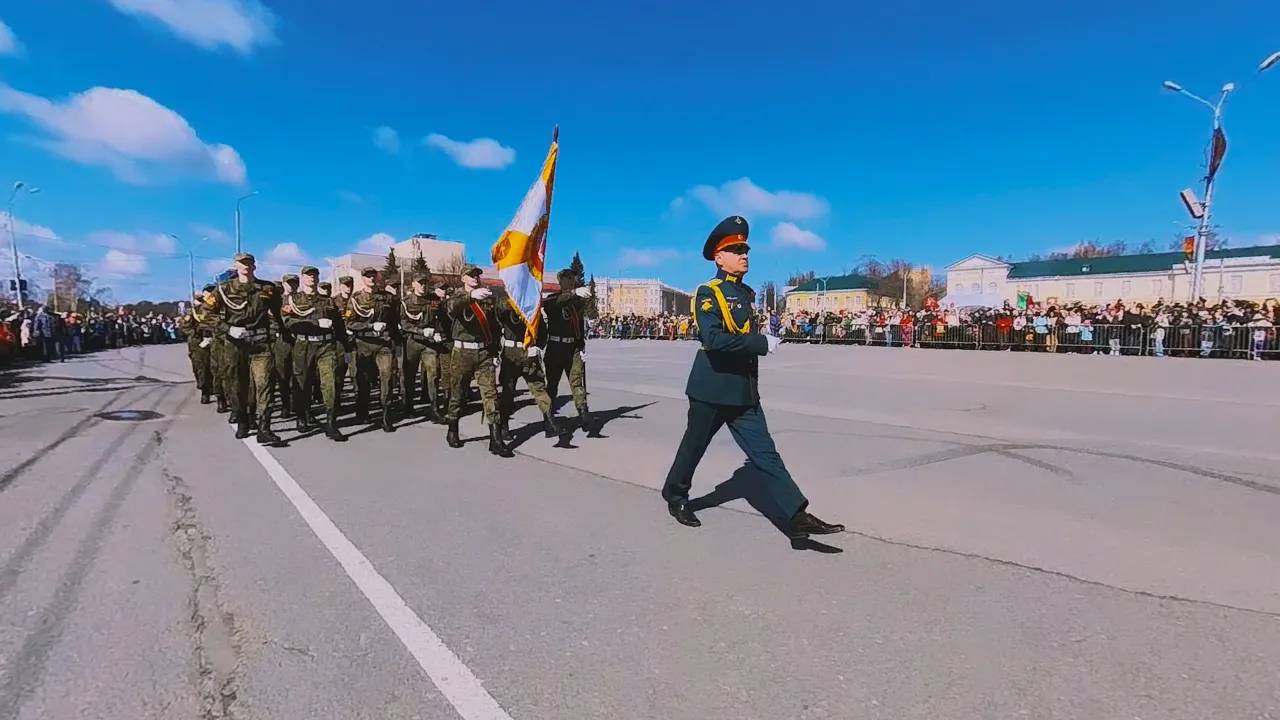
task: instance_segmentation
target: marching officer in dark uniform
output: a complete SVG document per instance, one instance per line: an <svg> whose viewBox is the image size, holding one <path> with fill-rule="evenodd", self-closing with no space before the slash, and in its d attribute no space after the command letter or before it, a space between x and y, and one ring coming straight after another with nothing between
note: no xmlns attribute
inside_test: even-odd
<svg viewBox="0 0 1280 720"><path fill-rule="evenodd" d="M340 349L338 338L345 335L342 320L331 298L319 292L316 287L319 271L314 265L301 268L301 287L285 299L281 315L293 338L292 352L293 374L296 380L294 396L297 432L306 432L311 424L311 395L317 379L326 411L323 427L327 438L339 442L347 440L337 427L337 359Z"/></svg>
<svg viewBox="0 0 1280 720"><path fill-rule="evenodd" d="M462 448L458 425L473 375L479 387L483 405L483 416L489 428L489 450L492 454L506 458L513 457L513 453L506 445L501 435L495 376L496 367L499 363L499 350L500 330L494 318L496 310L491 291L481 285L479 278L483 270L473 265L467 265L462 269L461 277L463 285L449 297L447 306L452 322L453 345L450 363L450 377L451 385L447 417L448 424L447 443L452 448Z"/></svg>
<svg viewBox="0 0 1280 720"><path fill-rule="evenodd" d="M356 386L356 417L358 422L367 423L369 418L370 383L374 374L378 375L381 409L381 428L386 432L394 432L391 416L392 388L395 357L394 344L399 338L397 299L377 285L377 269L365 266L361 273L365 287L352 294L347 303L344 318L355 344Z"/></svg>
<svg viewBox="0 0 1280 720"><path fill-rule="evenodd" d="M402 408L406 417L413 416L416 392L415 383L420 376L423 384L422 392L427 402L426 415L433 423L440 424L444 422L436 404L437 398L438 354L444 337L438 329L440 298L430 287L430 277L424 273L413 276L411 284L400 305L401 312L400 323L404 338L403 363L401 370L401 392Z"/></svg>
<svg viewBox="0 0 1280 720"><path fill-rule="evenodd" d="M543 360L545 329L539 322L536 341L526 348L525 343L527 324L522 316L510 302L501 302L497 310L497 319L502 331L499 377L499 395L500 423L504 441L511 444L514 440L509 428L510 418L514 411L514 395L517 382L521 377L525 379L529 392L543 415L545 437L550 438L558 437L560 432L553 418L552 399L546 388Z"/></svg>
<svg viewBox="0 0 1280 720"><path fill-rule="evenodd" d="M548 295L543 302L547 321L548 342L545 360L547 375L547 386L554 404L558 396L560 377L567 375L575 406L583 429L587 431L588 437L598 437L600 428L589 411L586 383L586 322L588 302L591 297L591 290L583 285L581 276L569 268L556 274L561 292Z"/></svg>
<svg viewBox="0 0 1280 720"><path fill-rule="evenodd" d="M767 491L783 518L787 518L786 534L794 540L814 534L830 534L844 531L843 525L825 523L807 512L808 501L789 474L769 432L760 400L758 384L758 358L776 350L781 340L752 327L754 291L741 281L748 269L748 223L743 217L733 216L722 221L710 234L702 251L705 259L715 262L718 270L715 278L698 286L691 307L702 346L695 356L685 392L689 398L688 424L661 493L672 516L683 525L697 528L701 523L687 504L695 470L716 432L725 424L750 461L767 479Z"/></svg>

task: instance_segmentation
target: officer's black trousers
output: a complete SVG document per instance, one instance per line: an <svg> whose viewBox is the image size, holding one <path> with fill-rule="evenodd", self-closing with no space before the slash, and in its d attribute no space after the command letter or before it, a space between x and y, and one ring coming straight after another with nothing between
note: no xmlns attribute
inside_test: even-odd
<svg viewBox="0 0 1280 720"><path fill-rule="evenodd" d="M782 519L789 519L797 512L807 507L808 502L788 472L769 432L764 412L759 402L752 406L720 405L690 399L687 427L662 491L663 498L670 502L683 502L688 500L694 473L710 442L722 426L727 425L735 440L750 462L767 480L765 491L776 505Z"/></svg>

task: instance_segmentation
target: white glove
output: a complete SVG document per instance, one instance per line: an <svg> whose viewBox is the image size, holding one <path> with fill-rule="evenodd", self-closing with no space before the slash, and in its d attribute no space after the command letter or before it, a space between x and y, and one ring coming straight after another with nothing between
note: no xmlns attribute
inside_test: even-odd
<svg viewBox="0 0 1280 720"><path fill-rule="evenodd" d="M580 352L580 357L583 363L585 364L587 360L587 353L585 352Z"/></svg>
<svg viewBox="0 0 1280 720"><path fill-rule="evenodd" d="M443 299L443 298L447 297L447 292L442 288L436 288L433 293L438 297Z"/></svg>
<svg viewBox="0 0 1280 720"><path fill-rule="evenodd" d="M471 291L470 295L473 299L480 300L487 299L492 296L492 292L486 288L478 288Z"/></svg>
<svg viewBox="0 0 1280 720"><path fill-rule="evenodd" d="M532 358L533 357L538 357L541 352L541 347L534 345L527 348L527 356Z"/></svg>
<svg viewBox="0 0 1280 720"><path fill-rule="evenodd" d="M239 339L247 334L246 328L238 326L232 326L228 328L228 334L235 339Z"/></svg>
<svg viewBox="0 0 1280 720"><path fill-rule="evenodd" d="M768 345L768 353L772 354L776 352L782 341L777 336L771 335L765 335Z"/></svg>
<svg viewBox="0 0 1280 720"><path fill-rule="evenodd" d="M573 291L576 296L586 299L591 297L592 293L589 287L578 287Z"/></svg>
<svg viewBox="0 0 1280 720"><path fill-rule="evenodd" d="M499 357L495 357L493 358L492 359L492 364L494 368L500 368L500 359Z"/></svg>
<svg viewBox="0 0 1280 720"><path fill-rule="evenodd" d="M212 344L212 338L205 337L207 338L202 339L200 343L199 342L199 347L204 348L210 347L208 346Z"/></svg>
<svg viewBox="0 0 1280 720"><path fill-rule="evenodd" d="M386 323L380 321L372 323L372 327L375 332L381 333L386 327Z"/></svg>
<svg viewBox="0 0 1280 720"><path fill-rule="evenodd" d="M328 318L322 318L317 321L318 326L324 329L328 329L332 327L332 320Z"/></svg>

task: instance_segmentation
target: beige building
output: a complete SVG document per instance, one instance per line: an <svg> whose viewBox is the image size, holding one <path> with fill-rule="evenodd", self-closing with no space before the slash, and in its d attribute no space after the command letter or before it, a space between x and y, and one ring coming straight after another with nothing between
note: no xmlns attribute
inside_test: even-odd
<svg viewBox="0 0 1280 720"><path fill-rule="evenodd" d="M418 234L393 245L399 269L406 274L410 272L414 260L420 253L433 273L458 273L464 263L465 247L461 242L439 240L434 235ZM370 266L382 270L386 263L386 253L377 254L356 252L330 258L330 279L336 283L338 277L357 275L363 267Z"/></svg>
<svg viewBox="0 0 1280 720"><path fill-rule="evenodd" d="M1099 305L1121 300L1131 303L1185 302L1190 299L1193 265L1179 252L1092 258L1009 263L981 255L973 255L947 267L947 302L956 306L999 306L1005 302L1016 303L1019 293L1027 293L1035 302L1050 304L1082 303L1088 305ZM1207 251L1204 265L1202 294L1210 303L1225 299L1263 300L1270 297L1280 297L1280 245Z"/></svg>
<svg viewBox="0 0 1280 720"><path fill-rule="evenodd" d="M690 308L691 294L653 279L596 278L596 290L600 312L616 314L656 315L665 313L674 314L687 314Z"/></svg>
<svg viewBox="0 0 1280 720"><path fill-rule="evenodd" d="M873 290L876 283L874 279L859 275L821 277L803 283L786 292L785 301L785 308L788 313L803 311L857 311L880 305L881 298Z"/></svg>

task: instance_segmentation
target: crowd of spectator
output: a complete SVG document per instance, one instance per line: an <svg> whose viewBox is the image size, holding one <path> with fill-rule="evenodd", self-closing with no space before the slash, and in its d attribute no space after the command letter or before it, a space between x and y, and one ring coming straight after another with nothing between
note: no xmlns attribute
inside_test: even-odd
<svg viewBox="0 0 1280 720"><path fill-rule="evenodd" d="M760 314L756 323L788 342L873 345L910 348L939 348L1109 355L1138 355L1219 358L1280 359L1280 301L1273 298L1261 303L1232 300L1216 303L1126 303L1119 301L1104 305L1067 304L1055 305L1031 303L1028 307L964 308L934 305L921 310L904 310L895 308ZM656 316L602 315L592 323L592 336L627 339L692 339L697 333L688 316L665 314Z"/></svg>
<svg viewBox="0 0 1280 720"><path fill-rule="evenodd" d="M142 315L123 311L92 310L84 312L59 312L47 306L28 306L21 310L9 304L0 308L0 355L48 362L63 361L69 356L99 350L145 344L171 343L184 339L172 317L154 312Z"/></svg>

